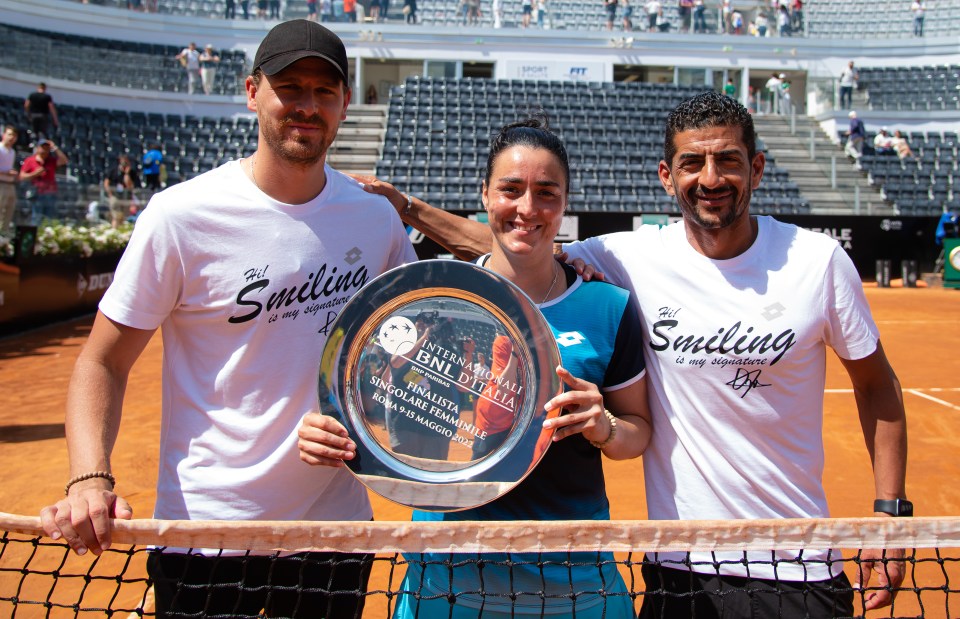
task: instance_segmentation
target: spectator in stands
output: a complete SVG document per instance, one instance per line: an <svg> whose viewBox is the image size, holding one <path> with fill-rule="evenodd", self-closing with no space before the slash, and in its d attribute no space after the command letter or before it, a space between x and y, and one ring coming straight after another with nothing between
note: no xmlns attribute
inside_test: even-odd
<svg viewBox="0 0 960 619"><path fill-rule="evenodd" d="M547 0L535 0L536 2L537 20L538 28L544 29L549 27L548 13L547 4ZM479 0L475 0L477 1L479 4Z"/></svg>
<svg viewBox="0 0 960 619"><path fill-rule="evenodd" d="M195 42L190 42L188 46L179 52L175 57L181 64L186 72L188 87L188 94L193 94L195 90L197 82L200 81L200 54Z"/></svg>
<svg viewBox="0 0 960 619"><path fill-rule="evenodd" d="M750 519L827 517L829 511L822 480L823 386L827 347L834 349L851 380L877 493L873 516L900 515L913 508L905 498L907 427L900 384L885 354L854 264L835 240L774 219L750 215L750 202L763 177L766 157L756 149L755 129L748 111L728 97L709 90L682 102L669 115L658 174L665 191L676 200L683 220L665 227L653 225L564 245L576 265L593 264L612 283L631 289L646 327L643 340L654 430L643 460L648 516L652 520ZM768 552L662 553L641 568L647 586L639 618L742 617L834 617L854 615L854 592L835 552L802 550L803 564ZM491 240L483 224L414 200L390 200L403 214L403 220L467 260L489 251ZM867 611L891 604L907 568L902 549L871 549L860 560L856 587Z"/></svg>
<svg viewBox="0 0 960 619"><path fill-rule="evenodd" d="M405 16L405 22L408 24L417 24L417 0L403 0L403 6L402 11ZM525 16L529 24L529 13ZM529 2L531 0L524 0L525 2Z"/></svg>
<svg viewBox="0 0 960 619"><path fill-rule="evenodd" d="M718 33L732 33L732 27L731 23L733 8L731 0L722 0L721 11L721 20L718 26Z"/></svg>
<svg viewBox="0 0 960 619"><path fill-rule="evenodd" d="M345 20L349 23L357 23L357 0L342 0L343 9Z"/></svg>
<svg viewBox="0 0 960 619"><path fill-rule="evenodd" d="M765 84L765 88L769 94L770 102L769 112L775 114L779 113L780 107L780 91L782 83L780 74L774 72Z"/></svg>
<svg viewBox="0 0 960 619"><path fill-rule="evenodd" d="M379 0L379 17L380 21L385 21L388 19L389 1L391 0Z"/></svg>
<svg viewBox="0 0 960 619"><path fill-rule="evenodd" d="M925 9L922 0L914 0L911 4L911 11L913 14L913 34L917 37L922 37L923 33Z"/></svg>
<svg viewBox="0 0 960 619"><path fill-rule="evenodd" d="M253 156L224 165L155 195L142 213L76 365L66 422L72 478L66 497L41 512L46 534L66 541L76 552L99 554L111 544L112 518L131 519L130 503L115 493L109 457L121 418L123 394L130 369L158 327L165 342L162 414L165 435L161 451L155 515L159 519L369 520L373 514L365 489L347 470L334 467L309 467L298 460L297 431L302 417L317 407L315 376L331 319L364 283L391 268L417 259L403 226L386 199L365 194L356 183L325 163L351 98L347 53L339 37L319 24L303 20L283 21L267 34L255 56L252 75L246 78L247 107L259 117L258 146ZM147 571L154 585L157 616L257 616L361 617L363 601L372 556L339 557L312 553L289 557L208 556L202 551L168 548L147 557ZM325 417L335 447L330 458L347 458L355 447L339 424ZM294 288L306 291L278 307L266 298Z"/></svg>
<svg viewBox="0 0 960 619"><path fill-rule="evenodd" d="M281 19L280 6L280 0L269 0L269 18L278 20Z"/></svg>
<svg viewBox="0 0 960 619"><path fill-rule="evenodd" d="M307 8L307 15L306 19L314 22L318 21L317 0L306 0Z"/></svg>
<svg viewBox="0 0 960 619"><path fill-rule="evenodd" d="M200 71L202 87L205 94L209 95L214 93L217 65L221 62L221 58L214 50L213 46L208 44L199 57Z"/></svg>
<svg viewBox="0 0 960 619"><path fill-rule="evenodd" d="M493 26L496 30L502 28L503 22L503 15L502 0L492 0L491 10L493 21Z"/></svg>
<svg viewBox="0 0 960 619"><path fill-rule="evenodd" d="M650 0L645 3L644 7L647 14L648 26L648 32L657 32L657 24L658 16L661 12L662 7L659 0Z"/></svg>
<svg viewBox="0 0 960 619"><path fill-rule="evenodd" d="M791 20L791 30L796 33L801 34L803 33L803 0L792 0L790 16Z"/></svg>
<svg viewBox="0 0 960 619"><path fill-rule="evenodd" d="M257 0L257 17L260 19L266 20L268 15L268 6L269 0Z"/></svg>
<svg viewBox="0 0 960 619"><path fill-rule="evenodd" d="M704 0L694 0L693 14L694 26L694 33L707 33L706 10Z"/></svg>
<svg viewBox="0 0 960 619"><path fill-rule="evenodd" d="M666 18L662 5L657 14L656 27L658 32L668 32L671 26L670 22Z"/></svg>
<svg viewBox="0 0 960 619"><path fill-rule="evenodd" d="M769 19L766 13L766 11L761 8L758 12L755 23L757 32L756 36L762 38L767 36L769 25Z"/></svg>
<svg viewBox="0 0 960 619"><path fill-rule="evenodd" d="M32 131L34 140L49 137L48 128L51 120L55 128L59 130L59 121L56 107L51 96L47 91L47 85L42 82L37 85L37 90L29 95L24 102L24 110Z"/></svg>
<svg viewBox="0 0 960 619"><path fill-rule="evenodd" d="M682 33L689 33L691 28L692 15L693 9L693 0L678 0L679 30Z"/></svg>
<svg viewBox="0 0 960 619"><path fill-rule="evenodd" d="M119 154L117 161L117 165L110 168L104 177L103 184L111 214L111 223L114 228L118 228L125 220L129 213L131 207L137 204L136 190L140 187L140 180L136 169L132 164L127 154Z"/></svg>
<svg viewBox="0 0 960 619"><path fill-rule="evenodd" d="M790 81L786 78L784 73L779 76L782 78L780 90L781 113L785 115L789 115L793 113L793 107L791 90L790 89L791 85Z"/></svg>
<svg viewBox="0 0 960 619"><path fill-rule="evenodd" d="M467 21L469 26L479 26L481 14L480 4L480 0L466 0L467 12Z"/></svg>
<svg viewBox="0 0 960 619"><path fill-rule="evenodd" d="M622 27L625 32L633 32L633 27L632 18L633 8L630 3L630 0L620 0L622 19Z"/></svg>
<svg viewBox="0 0 960 619"><path fill-rule="evenodd" d="M850 111L848 116L850 120L847 134L848 138L844 150L847 155L857 161L861 158L863 151L863 146L866 136L866 132L864 124L858 117L856 111Z"/></svg>
<svg viewBox="0 0 960 619"><path fill-rule="evenodd" d="M163 164L163 156L158 143L150 143L148 149L144 154L142 159L144 180L146 188L152 192L159 191L161 187L161 167Z"/></svg>
<svg viewBox="0 0 960 619"><path fill-rule="evenodd" d="M12 224L16 211L17 194L16 185L18 178L16 145L19 135L18 129L11 125L5 125L0 140L0 236L8 233Z"/></svg>
<svg viewBox="0 0 960 619"><path fill-rule="evenodd" d="M736 98L736 92L737 90L732 77L728 78L726 83L723 87L724 94L732 98Z"/></svg>
<svg viewBox="0 0 960 619"><path fill-rule="evenodd" d="M877 154L894 154L895 152L893 145L893 138L889 133L887 127L882 127L878 133L874 138L873 143L874 149Z"/></svg>
<svg viewBox="0 0 960 619"><path fill-rule="evenodd" d="M18 178L19 182L30 181L33 187L27 194L33 209L33 223L38 223L45 219L56 219L58 214L57 205L57 197L58 189L56 177L56 172L58 168L66 165L70 161L58 146L48 139L41 138L36 143L33 155L26 158L21 166Z"/></svg>
<svg viewBox="0 0 960 619"><path fill-rule="evenodd" d="M616 19L616 13L618 4L618 0L602 0L606 16L605 28L609 31L613 30L614 23Z"/></svg>
<svg viewBox="0 0 960 619"><path fill-rule="evenodd" d="M839 79L840 97L840 109L850 109L852 106L852 94L857 85L859 77L858 69L855 68L854 61L850 60L846 68L842 71Z"/></svg>
<svg viewBox="0 0 960 619"><path fill-rule="evenodd" d="M225 6L224 19L235 19L236 15L236 0L225 0Z"/></svg>
<svg viewBox="0 0 960 619"><path fill-rule="evenodd" d="M367 18L374 23L379 23L382 21L380 17L380 4L379 0L371 0L363 5L367 7Z"/></svg>
<svg viewBox="0 0 960 619"><path fill-rule="evenodd" d="M376 104L378 101L378 95L376 87L372 83L368 89L366 94L365 101L366 104Z"/></svg>
<svg viewBox="0 0 960 619"><path fill-rule="evenodd" d="M734 9L731 14L731 33L735 35L743 35L745 32L745 24L742 12L736 9Z"/></svg>
<svg viewBox="0 0 960 619"><path fill-rule="evenodd" d="M244 20L249 20L249 4L250 0L240 0L240 5Z"/></svg>
<svg viewBox="0 0 960 619"><path fill-rule="evenodd" d="M791 36L790 25L790 16L787 6L780 4L777 10L776 16L779 36L784 37Z"/></svg>
<svg viewBox="0 0 960 619"><path fill-rule="evenodd" d="M901 160L914 157L914 154L906 139L899 130L895 130L892 140L892 145L896 153Z"/></svg>

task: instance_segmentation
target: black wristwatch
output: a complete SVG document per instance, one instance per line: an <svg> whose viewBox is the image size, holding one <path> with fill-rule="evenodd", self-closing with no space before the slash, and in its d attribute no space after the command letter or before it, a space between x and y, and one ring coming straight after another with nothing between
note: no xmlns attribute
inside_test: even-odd
<svg viewBox="0 0 960 619"><path fill-rule="evenodd" d="M886 513L896 517L913 517L913 505L911 501L904 499L881 500L879 499L874 501L874 512Z"/></svg>

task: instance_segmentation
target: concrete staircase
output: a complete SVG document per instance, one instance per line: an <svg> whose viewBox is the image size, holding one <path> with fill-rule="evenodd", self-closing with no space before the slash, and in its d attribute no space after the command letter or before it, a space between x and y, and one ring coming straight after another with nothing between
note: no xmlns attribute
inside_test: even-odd
<svg viewBox="0 0 960 619"><path fill-rule="evenodd" d="M802 196L809 202L813 213L822 214L894 214L894 208L884 201L878 189L868 184L866 179L843 152L842 148L834 144L814 120L804 116L797 116L795 122L796 133L791 133L790 117L775 115L753 116L756 131L776 165L789 171L790 179L797 183ZM836 158L836 188L831 187L832 158ZM811 134L814 142L814 159L810 157ZM856 187L859 187L859 210L857 206Z"/></svg>
<svg viewBox="0 0 960 619"><path fill-rule="evenodd" d="M347 118L341 123L337 138L329 148L327 160L332 167L342 172L365 174L373 174L382 152L386 126L387 105L351 104L348 109Z"/></svg>

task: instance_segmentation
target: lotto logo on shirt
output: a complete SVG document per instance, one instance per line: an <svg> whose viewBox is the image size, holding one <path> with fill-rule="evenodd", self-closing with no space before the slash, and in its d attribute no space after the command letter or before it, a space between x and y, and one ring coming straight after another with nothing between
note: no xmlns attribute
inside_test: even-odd
<svg viewBox="0 0 960 619"><path fill-rule="evenodd" d="M580 332L575 331L558 334L556 338L557 344L565 348L581 344L586 339Z"/></svg>

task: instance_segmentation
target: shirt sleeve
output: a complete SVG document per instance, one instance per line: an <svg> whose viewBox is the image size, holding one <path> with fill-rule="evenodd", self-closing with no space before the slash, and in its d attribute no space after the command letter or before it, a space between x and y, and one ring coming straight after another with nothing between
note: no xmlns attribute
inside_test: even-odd
<svg viewBox="0 0 960 619"><path fill-rule="evenodd" d="M171 233L169 220L162 206L157 205L153 208L146 208L138 219L137 224L116 270L113 281L100 302L99 309L112 320L137 329L151 330L159 327L180 302L184 277L180 252ZM153 198L151 205L158 199Z"/></svg>
<svg viewBox="0 0 960 619"><path fill-rule="evenodd" d="M872 317L863 289L862 283L850 258L841 247L837 244L827 266L823 293L825 297L823 301L826 312L826 321L824 337L825 342L833 348L841 358L851 360L860 359L868 356L876 350L879 339L879 331Z"/></svg>
<svg viewBox="0 0 960 619"><path fill-rule="evenodd" d="M617 332L615 344L605 376L602 387L602 391L615 391L630 386L645 375L645 361L643 353L642 336L642 325L635 298L630 294L625 306Z"/></svg>
<svg viewBox="0 0 960 619"><path fill-rule="evenodd" d="M592 267L604 275L604 280L617 286L627 288L629 281L624 268L623 261L618 257L616 249L619 240L625 233L604 235L563 245L563 250L568 253L569 260L580 258L588 265Z"/></svg>

